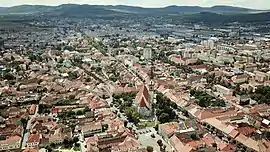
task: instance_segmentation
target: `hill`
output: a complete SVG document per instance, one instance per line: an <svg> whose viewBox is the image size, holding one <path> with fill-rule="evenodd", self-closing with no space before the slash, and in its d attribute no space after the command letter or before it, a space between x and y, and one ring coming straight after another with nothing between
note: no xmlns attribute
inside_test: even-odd
<svg viewBox="0 0 270 152"><path fill-rule="evenodd" d="M220 23L239 22L244 23L259 22L269 22L270 14L270 12L261 13L251 14L229 14L231 15L225 14L221 14L206 12L201 12L201 13L189 15L187 15L183 17L184 21L194 23L198 22L211 23Z"/></svg>
<svg viewBox="0 0 270 152"><path fill-rule="evenodd" d="M146 8L133 6L119 5L114 6L110 5L88 5L66 4L62 4L64 5L57 6L53 6L33 5L24 5L16 6L5 9L1 12L3 13L10 14L23 14L44 13L44 12L52 14L54 13L57 14L66 13L71 14L76 16L76 13L87 13L102 14L120 12L124 13L143 14L154 15L176 14L197 13L201 12L226 13L248 13L252 11L258 11L256 10L248 9L246 8L226 6L201 7L197 6L178 6L174 5L166 7L160 8ZM69 12L73 12L74 13L69 13Z"/></svg>

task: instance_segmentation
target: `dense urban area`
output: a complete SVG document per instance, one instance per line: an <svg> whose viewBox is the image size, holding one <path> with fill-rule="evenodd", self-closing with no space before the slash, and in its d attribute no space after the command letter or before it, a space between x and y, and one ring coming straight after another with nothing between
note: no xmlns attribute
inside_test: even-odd
<svg viewBox="0 0 270 152"><path fill-rule="evenodd" d="M225 18L212 12L204 12L195 17L167 15L163 11L149 10L155 12L151 15L142 8L133 8L134 10L141 11L140 15L128 14L120 15L120 8L126 10L131 8L123 6L103 10L99 7L91 10L95 13L87 16L86 6L61 5L57 8L54 14L46 14L25 13L25 10L38 9L45 9L34 6L19 6L9 9L5 15L3 9L0 10L0 151L23 152L158 152L270 152L270 32L269 15L263 13L253 14L247 14L246 20L242 19L243 14ZM266 22L261 15L269 16ZM61 9L65 10L64 14L59 13ZM113 9L115 14L110 14Z"/></svg>

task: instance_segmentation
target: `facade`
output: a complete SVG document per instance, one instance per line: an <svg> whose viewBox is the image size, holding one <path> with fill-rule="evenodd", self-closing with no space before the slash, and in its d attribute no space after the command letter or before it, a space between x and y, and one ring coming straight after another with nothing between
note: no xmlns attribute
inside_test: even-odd
<svg viewBox="0 0 270 152"><path fill-rule="evenodd" d="M263 82L269 80L270 78L270 74L258 71L254 71L255 76L255 80L259 82Z"/></svg>
<svg viewBox="0 0 270 152"><path fill-rule="evenodd" d="M27 141L26 144L27 147L38 147L40 143L41 135L42 134L33 134L29 136Z"/></svg>
<svg viewBox="0 0 270 152"><path fill-rule="evenodd" d="M214 87L216 91L217 92L223 95L233 95L233 90L230 89L220 85L215 85Z"/></svg>
<svg viewBox="0 0 270 152"><path fill-rule="evenodd" d="M18 136L12 136L10 137L9 137L5 140L0 141L0 151L10 150L19 149L21 145L21 142L22 138Z"/></svg>
<svg viewBox="0 0 270 152"><path fill-rule="evenodd" d="M81 130L86 138L87 137L88 137L98 133L101 133L102 131L102 124L99 122L95 122L97 123L92 123L86 124L83 126L82 126Z"/></svg>
<svg viewBox="0 0 270 152"><path fill-rule="evenodd" d="M148 60L152 58L152 50L149 48L147 48L143 50L143 55L144 59Z"/></svg>
<svg viewBox="0 0 270 152"><path fill-rule="evenodd" d="M212 49L213 49L215 44L213 40L205 40L201 42L201 46L202 44L205 48Z"/></svg>
<svg viewBox="0 0 270 152"><path fill-rule="evenodd" d="M244 83L248 81L248 76L247 76L243 74L244 75L238 75L234 76L231 78L233 82L237 84Z"/></svg>

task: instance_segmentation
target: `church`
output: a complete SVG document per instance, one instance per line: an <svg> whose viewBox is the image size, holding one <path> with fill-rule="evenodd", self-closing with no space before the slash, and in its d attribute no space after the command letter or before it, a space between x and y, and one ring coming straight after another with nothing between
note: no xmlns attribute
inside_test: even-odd
<svg viewBox="0 0 270 152"><path fill-rule="evenodd" d="M152 115L152 111L151 96L148 89L145 85L142 85L139 92L138 93L135 99L135 103L137 106L137 112L141 114L141 116L146 117L148 117Z"/></svg>

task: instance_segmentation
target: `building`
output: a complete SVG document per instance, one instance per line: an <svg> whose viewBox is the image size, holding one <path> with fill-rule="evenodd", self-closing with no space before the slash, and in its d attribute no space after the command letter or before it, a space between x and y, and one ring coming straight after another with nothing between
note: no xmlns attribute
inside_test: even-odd
<svg viewBox="0 0 270 152"><path fill-rule="evenodd" d="M144 85L143 85L137 95L135 99L135 103L136 103L138 108L137 109L138 113L139 113L143 116L150 116L152 115L152 111L151 98L150 94L146 86Z"/></svg>
<svg viewBox="0 0 270 152"><path fill-rule="evenodd" d="M102 131L102 126L101 122L90 122L92 123L87 123L82 126L81 129L81 130L85 137L93 136L94 135L98 133L101 133Z"/></svg>
<svg viewBox="0 0 270 152"><path fill-rule="evenodd" d="M233 95L233 90L230 89L220 85L214 85L214 89L217 90L215 91L223 95Z"/></svg>
<svg viewBox="0 0 270 152"><path fill-rule="evenodd" d="M244 74L240 75L236 75L231 78L233 82L233 83L237 84L244 83L248 81L248 76Z"/></svg>
<svg viewBox="0 0 270 152"><path fill-rule="evenodd" d="M22 138L19 136L12 136L5 139L6 140L1 140L0 143L0 151L10 150L19 149L20 147Z"/></svg>
<svg viewBox="0 0 270 152"><path fill-rule="evenodd" d="M38 149L32 148L26 148L26 149L21 152L38 152Z"/></svg>
<svg viewBox="0 0 270 152"><path fill-rule="evenodd" d="M152 57L152 50L149 48L147 48L143 50L143 58L147 60L151 59Z"/></svg>
<svg viewBox="0 0 270 152"><path fill-rule="evenodd" d="M33 104L29 107L29 113L30 115L34 115L36 110L36 106L37 105Z"/></svg>
<svg viewBox="0 0 270 152"><path fill-rule="evenodd" d="M33 134L29 136L27 142L26 143L27 147L38 147L40 143L41 138L42 138L41 134L40 134L36 133L38 134Z"/></svg>
<svg viewBox="0 0 270 152"><path fill-rule="evenodd" d="M258 71L254 71L255 76L255 80L259 82L263 82L269 80L270 80L270 74Z"/></svg>
<svg viewBox="0 0 270 152"><path fill-rule="evenodd" d="M4 48L4 41L0 36L0 50L3 50Z"/></svg>
<svg viewBox="0 0 270 152"><path fill-rule="evenodd" d="M203 40L205 41L201 41L201 46L202 44L205 48L209 49L213 49L215 44L213 40Z"/></svg>

